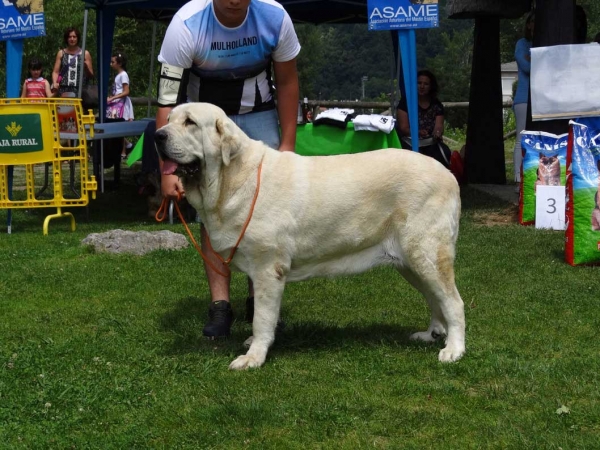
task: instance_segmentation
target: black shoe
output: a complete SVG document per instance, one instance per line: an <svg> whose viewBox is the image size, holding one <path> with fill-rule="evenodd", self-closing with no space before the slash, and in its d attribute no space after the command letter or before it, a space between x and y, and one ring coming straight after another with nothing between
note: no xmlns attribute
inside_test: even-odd
<svg viewBox="0 0 600 450"><path fill-rule="evenodd" d="M247 297L246 302L245 321L248 323L252 323L254 314L254 297ZM282 332L285 327L285 322L279 317L276 328L276 333Z"/></svg>
<svg viewBox="0 0 600 450"><path fill-rule="evenodd" d="M222 300L220 301L211 302L208 314L209 318L203 330L203 335L214 338L226 336L230 336L230 330L233 319L233 312L231 306L227 301Z"/></svg>

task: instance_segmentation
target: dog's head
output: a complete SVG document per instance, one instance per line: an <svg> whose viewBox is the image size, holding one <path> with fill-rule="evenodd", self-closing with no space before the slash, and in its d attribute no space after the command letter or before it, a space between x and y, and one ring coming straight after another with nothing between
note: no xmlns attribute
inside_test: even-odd
<svg viewBox="0 0 600 450"><path fill-rule="evenodd" d="M189 103L178 106L171 111L168 120L168 124L156 131L155 138L156 147L160 157L163 161L162 174L175 174L184 178L195 176L205 170L216 170L223 165L228 166L231 160L237 156L248 138L219 107L206 103Z"/></svg>
<svg viewBox="0 0 600 450"><path fill-rule="evenodd" d="M539 153L539 165L548 167L554 164L560 164L559 160L557 155L547 156L542 153Z"/></svg>

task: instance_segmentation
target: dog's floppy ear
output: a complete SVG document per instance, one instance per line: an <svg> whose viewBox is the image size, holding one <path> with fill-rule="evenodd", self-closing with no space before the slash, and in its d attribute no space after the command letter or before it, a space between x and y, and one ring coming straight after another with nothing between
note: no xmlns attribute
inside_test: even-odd
<svg viewBox="0 0 600 450"><path fill-rule="evenodd" d="M229 165L231 159L235 158L241 148L241 142L238 138L238 132L235 128L230 120L224 120L219 117L216 121L216 129L220 137L221 143L222 160L226 167Z"/></svg>

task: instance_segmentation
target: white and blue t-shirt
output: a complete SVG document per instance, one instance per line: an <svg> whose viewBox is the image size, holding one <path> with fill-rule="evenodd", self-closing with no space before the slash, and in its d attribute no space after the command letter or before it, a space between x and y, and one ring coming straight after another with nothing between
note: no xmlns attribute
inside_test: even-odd
<svg viewBox="0 0 600 450"><path fill-rule="evenodd" d="M274 108L272 92L271 61L282 62L290 61L298 55L300 46L290 17L280 4L272 0L251 0L246 18L240 26L232 28L222 25L215 16L212 0L192 0L181 8L173 18L167 30L158 58L159 62L191 70L187 91L188 101L200 101L214 104L222 108L228 114L242 114Z"/></svg>

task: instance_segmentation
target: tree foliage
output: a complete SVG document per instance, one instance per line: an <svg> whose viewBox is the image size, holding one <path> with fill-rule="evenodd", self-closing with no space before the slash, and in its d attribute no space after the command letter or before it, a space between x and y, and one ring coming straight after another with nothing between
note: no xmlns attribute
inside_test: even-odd
<svg viewBox="0 0 600 450"><path fill-rule="evenodd" d="M392 69L394 65L393 61L392 44L389 32L369 32L365 24L351 25L323 26L321 45L323 49L323 63L315 80L315 88L314 95L318 98L330 100L354 100L362 98L362 79L365 75L368 79L365 83L365 97L371 99L378 96L383 92L390 92L390 78L393 74Z"/></svg>

